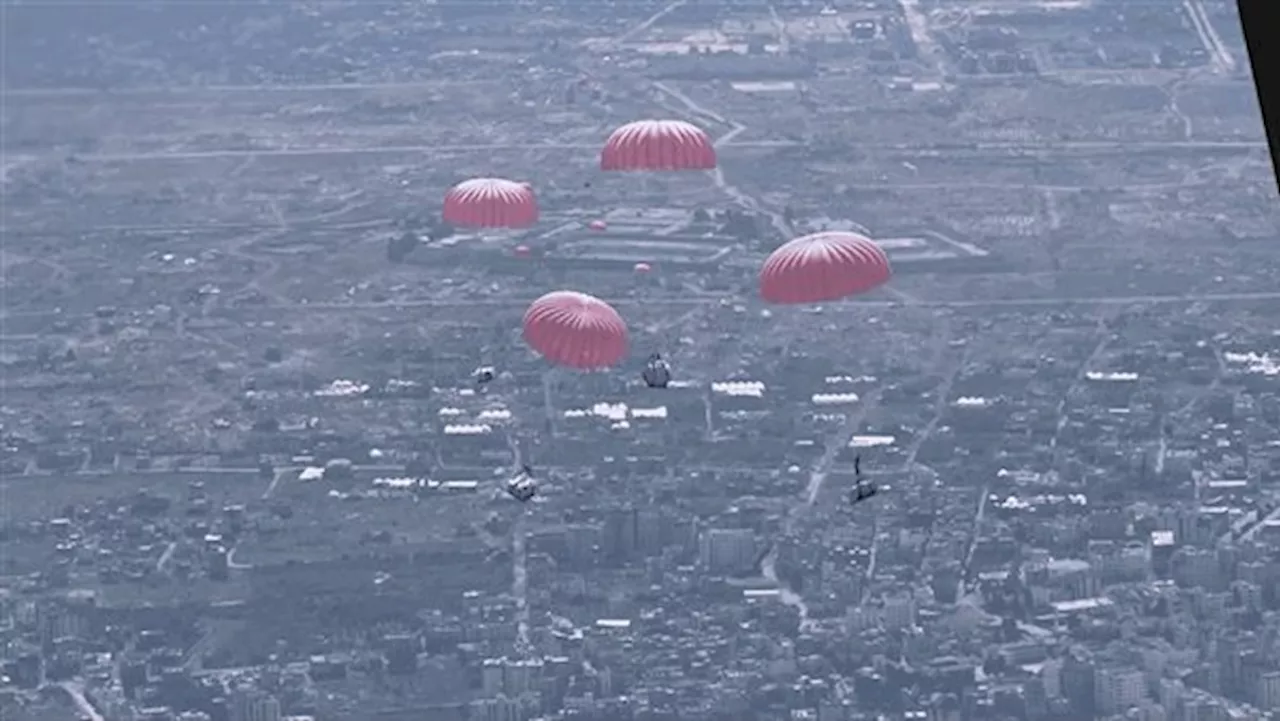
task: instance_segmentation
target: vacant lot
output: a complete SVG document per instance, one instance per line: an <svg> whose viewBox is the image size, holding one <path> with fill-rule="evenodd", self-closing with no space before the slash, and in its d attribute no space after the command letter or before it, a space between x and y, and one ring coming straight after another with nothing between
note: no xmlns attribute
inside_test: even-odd
<svg viewBox="0 0 1280 721"><path fill-rule="evenodd" d="M5 478L0 484L0 513L5 522L44 520L61 516L65 507L89 505L101 499L122 499L144 489L153 494L175 498L184 494L188 483L198 481L205 482L205 491L215 505L243 503L260 496L264 487L263 482L252 472L212 472L193 470L110 474L37 475Z"/></svg>

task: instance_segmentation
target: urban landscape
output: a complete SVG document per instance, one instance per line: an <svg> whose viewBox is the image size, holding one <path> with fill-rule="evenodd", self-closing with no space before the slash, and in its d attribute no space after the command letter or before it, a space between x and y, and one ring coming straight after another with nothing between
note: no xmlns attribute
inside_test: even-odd
<svg viewBox="0 0 1280 721"><path fill-rule="evenodd" d="M1224 0L548 0L73 3L5 0L0 128L0 368L0 720L27 721L1278 721L1280 705L1280 208L1235 5ZM870 237L893 266L890 282L844 301L785 305L762 299L763 266L787 240L829 231ZM606 372L560 367L530 339L527 308L562 288L603 298L627 324L629 355ZM610 173L601 155L613 129L643 119L677 119L705 131L716 161L696 172ZM519 227L461 227L441 207L451 187L472 178L504 178L537 199L538 215ZM660 356L671 380L650 379Z"/></svg>

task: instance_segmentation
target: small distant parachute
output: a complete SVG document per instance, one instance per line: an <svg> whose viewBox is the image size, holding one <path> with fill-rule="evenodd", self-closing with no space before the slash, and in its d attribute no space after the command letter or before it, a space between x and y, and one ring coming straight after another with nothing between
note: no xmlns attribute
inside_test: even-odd
<svg viewBox="0 0 1280 721"><path fill-rule="evenodd" d="M660 389L668 388L671 378L671 368L662 358L660 354L655 353L650 356L642 373L642 378L649 388Z"/></svg>
<svg viewBox="0 0 1280 721"><path fill-rule="evenodd" d="M705 131L690 123L679 120L642 120L623 125L615 130L608 138L601 153L600 166L603 171L677 171L714 169L717 163L716 152L711 140Z"/></svg>
<svg viewBox="0 0 1280 721"><path fill-rule="evenodd" d="M806 304L832 301L870 291L888 282L893 274L887 255L875 242L859 234L848 232L823 232L794 239L776 249L766 260L759 273L760 295L766 302L782 304Z"/></svg>
<svg viewBox="0 0 1280 721"><path fill-rule="evenodd" d="M589 228L594 231L600 232L604 231L608 229L608 225L606 221L602 220L592 220L588 225Z"/></svg>
<svg viewBox="0 0 1280 721"><path fill-rule="evenodd" d="M445 195L443 210L443 220L453 226L475 228L524 228L534 225L539 217L538 205L532 188L527 184L499 178L477 178L464 181L454 186Z"/></svg>
<svg viewBox="0 0 1280 721"><path fill-rule="evenodd" d="M855 487L849 492L849 498L851 503L856 504L869 499L879 494L880 489L874 481L866 479L861 470L860 456L855 456L854 460L855 482Z"/></svg>
<svg viewBox="0 0 1280 721"><path fill-rule="evenodd" d="M513 498L525 504L534 499L538 492L538 485L529 466L525 465L517 475L509 479L506 484L506 491Z"/></svg>
<svg viewBox="0 0 1280 721"><path fill-rule="evenodd" d="M633 267L634 271L639 274L646 274L652 271L652 267L649 263L641 262L637 262Z"/></svg>
<svg viewBox="0 0 1280 721"><path fill-rule="evenodd" d="M517 257L524 258L531 257L532 251L530 247L524 244L515 246L512 250L512 254Z"/></svg>
<svg viewBox="0 0 1280 721"><path fill-rule="evenodd" d="M603 300L584 293L564 290L549 293L535 300L526 311L523 322L523 337L527 344L551 363L581 370L604 369L618 364L627 354L628 333L625 323L616 310Z"/></svg>

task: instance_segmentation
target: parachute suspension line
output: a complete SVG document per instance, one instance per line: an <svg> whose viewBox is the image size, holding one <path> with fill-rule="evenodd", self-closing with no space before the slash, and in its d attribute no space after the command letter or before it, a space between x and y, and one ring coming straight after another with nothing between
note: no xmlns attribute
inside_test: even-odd
<svg viewBox="0 0 1280 721"><path fill-rule="evenodd" d="M713 406L713 396L711 390L710 380L708 382L702 396L704 411L704 437L706 442L710 442L714 440L715 432L715 412Z"/></svg>
<svg viewBox="0 0 1280 721"><path fill-rule="evenodd" d="M553 439L557 434L555 388L557 380L557 372L555 368L551 368L544 372L542 377L546 426L547 431Z"/></svg>

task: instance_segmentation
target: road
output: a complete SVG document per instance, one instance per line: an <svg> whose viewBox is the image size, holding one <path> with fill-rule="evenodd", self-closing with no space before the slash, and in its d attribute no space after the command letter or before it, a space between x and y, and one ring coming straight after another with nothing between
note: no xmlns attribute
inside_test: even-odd
<svg viewBox="0 0 1280 721"><path fill-rule="evenodd" d="M769 217L772 226L785 238L794 235L793 230L781 214L766 208L753 197L729 183L722 168L718 167L708 172L716 186L741 207L751 212ZM654 82L653 87L681 103L692 113L730 127L728 133L715 141L715 147L720 148L727 144L748 128L744 125L732 121L717 113L704 107L681 92L661 82Z"/></svg>
<svg viewBox="0 0 1280 721"><path fill-rule="evenodd" d="M981 538L981 532L990 493L989 484L984 484L980 492L974 517L972 534L963 560L957 584L957 599L963 598L967 591L967 578L978 543Z"/></svg>
<svg viewBox="0 0 1280 721"><path fill-rule="evenodd" d="M919 453L924 444L930 439L945 415L950 395L955 381L964 367L969 351L968 347L964 348L959 359L948 364L947 360L954 333L950 320L944 316L938 318L932 341L933 365L944 369L942 381L934 389L935 400L933 416L909 446L900 470L909 473L916 467ZM858 606L865 605L869 599L878 566L878 556L880 525L880 515L875 513L871 547ZM912 305L919 303L913 299ZM876 475L872 472L865 475Z"/></svg>
<svg viewBox="0 0 1280 721"><path fill-rule="evenodd" d="M785 22L779 15L775 6L771 2L768 7L771 21L774 26L778 43L778 54L784 57L790 55L790 36Z"/></svg>
<svg viewBox="0 0 1280 721"><path fill-rule="evenodd" d="M352 155L386 155L393 156L511 150L536 151L599 151L600 143L466 143L462 144L420 144L389 146L235 149L154 151L131 153L99 153L75 154L75 161L83 163L108 163L150 161L175 161L228 158L315 157ZM846 143L845 148L862 151L985 153L992 152L1020 152L1041 155L1059 153L1104 151L1118 153L1126 151L1183 149L1188 150L1266 150L1266 142L1238 141L1184 141L1138 142L1088 141L1037 143L996 143L992 142L916 144L888 143ZM805 147L805 142L785 140L736 140L740 131L735 128L730 139L719 143L719 147L750 148L776 148Z"/></svg>
<svg viewBox="0 0 1280 721"><path fill-rule="evenodd" d="M944 71L937 43L935 42L929 27L929 21L925 11L921 10L919 0L899 0L899 4L908 27L913 41L921 58L925 60L938 76L944 75Z"/></svg>
<svg viewBox="0 0 1280 721"><path fill-rule="evenodd" d="M1280 301L1280 292L1269 292L1211 293L1188 295L1142 295L1102 297L1074 296L972 300L914 300L909 303L895 300L849 300L823 305L832 312L845 307L882 308L914 307L960 309L1058 307L1074 305L1089 306L1165 305L1171 304ZM297 312L313 313L386 311L429 308L438 310L488 308L522 309L535 299L531 298L444 300L427 299L376 303L303 303L268 305L233 309L229 314L241 323L252 320L260 315L265 319L276 319L280 313ZM629 298L605 299L612 305L619 308L640 305L650 308L709 307L720 305L720 299L704 296L649 299ZM0 310L0 320L33 319L59 319L72 317L53 310L28 311ZM199 468L140 472L199 472ZM223 469L215 472L253 472L252 469ZM106 476L114 472L108 470L97 472Z"/></svg>
<svg viewBox="0 0 1280 721"><path fill-rule="evenodd" d="M153 223L117 224L89 224L26 229L10 228L11 237L43 237L75 234L120 233L166 235L180 235L196 233L258 233L269 231L281 233L281 225L277 220L234 223L215 222L194 224ZM313 227L329 230L362 230L382 227L388 224L387 218L379 218L344 221L334 221L329 212L309 218L290 220L288 224L291 229L309 228ZM52 260L30 260L52 266ZM256 241L265 236L255 236Z"/></svg>
<svg viewBox="0 0 1280 721"><path fill-rule="evenodd" d="M228 568L232 570L249 570L253 568L252 564L243 563L236 561L236 554L238 549L232 549L228 550Z"/></svg>
<svg viewBox="0 0 1280 721"><path fill-rule="evenodd" d="M228 640L237 628L243 628L243 622L210 620L202 624L205 628L203 635L188 649L183 661L183 667L189 672L197 671L202 666L205 656L217 649L220 644Z"/></svg>
<svg viewBox="0 0 1280 721"><path fill-rule="evenodd" d="M1216 31L1208 14L1200 0L1183 0L1182 5L1192 25L1204 48L1210 55L1215 71L1222 74L1228 74L1234 72L1237 62Z"/></svg>
<svg viewBox="0 0 1280 721"><path fill-rule="evenodd" d="M6 99L29 98L81 98L98 101L120 98L134 98L161 99L165 96L179 96L244 93L259 94L279 93L284 94L314 92L382 92L386 91L440 89L443 84L439 81L417 82L355 83L322 83L281 85L277 84L238 84L171 86L149 86L105 89L77 87L47 88L6 88L0 92L0 98ZM450 87L474 84L490 84L483 80L450 80L446 83Z"/></svg>
<svg viewBox="0 0 1280 721"><path fill-rule="evenodd" d="M517 628L516 649L518 654L525 655L532 650L529 634L530 624L530 612L528 598L527 543L529 507L523 506L516 509L517 516L512 526L511 554L513 567L512 592L516 606L516 618ZM507 443L512 455L511 464L513 468L519 469L525 465L523 451L517 438L513 433L508 433L506 437Z"/></svg>
<svg viewBox="0 0 1280 721"><path fill-rule="evenodd" d="M404 155L513 150L533 151L538 150L556 151L557 150L598 152L601 143L491 143L465 144L426 144L381 146L239 149L222 149L195 151L172 151L125 153L103 153L75 155L76 162L99 163L237 158L293 157L315 157L353 155ZM754 141L735 145L751 147L788 147L800 144L790 141Z"/></svg>
<svg viewBox="0 0 1280 721"><path fill-rule="evenodd" d="M970 350L966 347L959 360L950 365L942 381L934 390L935 398L934 414L924 428L910 444L902 465L903 471L910 472L917 467L919 454L924 445L934 434L946 413L949 398L955 382L965 365ZM873 552L866 574L862 603L866 603L876 569L876 556ZM943 327L946 332L937 334L940 347L939 352L940 361L951 336L949 323ZM930 467L920 465L930 472L932 478L937 478L937 474ZM931 528L925 542L926 548L931 538ZM978 512L979 518L984 511L985 507L981 505Z"/></svg>
<svg viewBox="0 0 1280 721"><path fill-rule="evenodd" d="M735 139L746 130L746 126L702 105L677 89L660 82L652 82L651 87L681 104L692 115L729 127L728 132L717 139L713 145L718 149L730 144L741 145ZM739 206L749 211L768 217L772 226L784 238L794 235L794 231L780 213L767 208L755 198L729 183L722 168L718 167L708 172L716 186ZM762 562L762 575L777 586L783 603L795 607L799 614L802 626L808 623L809 610L802 596L780 581L776 568L777 543L775 543ZM819 492L835 453L822 468L821 462L810 479L809 491L803 503L805 508L811 505ZM707 433L711 436L714 427L709 403L707 403ZM718 305L718 300L704 298L701 306L711 310ZM790 534L792 522L789 518L783 532ZM732 295L742 296L746 291L745 285ZM734 361L728 359L725 365L733 365Z"/></svg>
<svg viewBox="0 0 1280 721"><path fill-rule="evenodd" d="M1212 293L1193 295L1140 295L1101 297L1091 296L1061 296L1030 298L955 300L920 300L910 303L913 307L944 308L1045 307L1072 305L1105 306L1147 304L1178 304L1204 302L1280 301L1280 291L1234 293ZM490 299L480 298L462 300L420 300L377 303L316 303L281 305L266 305L255 308L236 309L235 314L239 317L253 312L300 311L311 313L349 310L356 311L428 308L444 310L483 307L524 308L535 298ZM608 303L617 307L640 305L651 307L720 306L720 298L700 296L644 299L632 298L609 299ZM842 307L893 308L908 305L904 302L887 300L848 300L823 305L832 311ZM22 317L22 312L0 315L9 318Z"/></svg>
<svg viewBox="0 0 1280 721"><path fill-rule="evenodd" d="M717 187L740 206L750 211L769 217L771 224L784 239L795 234L781 214L765 207L753 197L737 188L728 182L722 168L718 167L709 173ZM717 139L715 144L717 148L724 146L746 130L746 126L725 117L701 105L678 90L662 83L653 83L653 87L683 105L692 113L730 128L729 132ZM809 610L802 596L780 581L776 569L777 544L775 543L762 562L762 575L777 586L783 603L795 607L799 614L802 626L808 623ZM709 402L705 403L707 436L714 434L714 424ZM719 301L703 297L703 308L712 309L718 305ZM740 296L747 292L744 285L731 295ZM822 480L817 480L814 495L819 491ZM726 359L725 366L734 365L733 359ZM814 479L811 475L810 486L814 486ZM790 520L785 532L790 533ZM825 470L820 477L825 478Z"/></svg>
<svg viewBox="0 0 1280 721"><path fill-rule="evenodd" d="M157 561L155 569L158 573L163 573L171 560L178 546L177 542L171 542L167 544L165 549Z"/></svg>
<svg viewBox="0 0 1280 721"><path fill-rule="evenodd" d="M155 468L122 470L106 469L88 469L72 472L38 471L30 475L36 476L55 477L69 476L86 477L119 475L138 476L153 475L157 476L188 475L215 475L219 474L250 475L258 473L258 469L250 468L224 467L189 467L185 468ZM361 472L377 472L398 473L403 471L403 467L396 465L354 465L354 469ZM277 474L296 473L304 469L301 465L278 468Z"/></svg>
<svg viewBox="0 0 1280 721"><path fill-rule="evenodd" d="M1108 318L1104 316L1098 319L1095 331L1100 337L1086 358L1081 362L1071 385L1064 393L1056 407L1057 423L1055 434L1050 443L1054 455L1053 466L1056 470L1058 462L1058 453L1059 435L1066 427L1068 420L1068 406L1071 396L1079 385L1085 381L1087 374L1097 359L1105 352L1111 337L1108 327ZM960 577L957 582L957 598L964 597L967 587L967 578L974 554L982 535L982 526L988 504L990 485L985 483L980 491L975 512L970 539L962 563Z"/></svg>
<svg viewBox="0 0 1280 721"><path fill-rule="evenodd" d="M1270 511L1257 522L1253 524L1240 534L1235 541L1238 544L1249 544L1259 532L1270 524L1280 521L1280 504L1277 507Z"/></svg>
<svg viewBox="0 0 1280 721"><path fill-rule="evenodd" d="M1154 467L1154 473L1158 476L1163 475L1166 465L1169 447L1168 440L1168 429L1171 423L1179 423L1192 413L1203 399L1216 391L1229 374L1229 369L1221 348L1214 346L1213 351L1217 362L1218 370L1210 384L1194 393L1181 407L1167 414L1160 424ZM1198 482L1193 484L1194 493L1198 504L1201 486Z"/></svg>
<svg viewBox="0 0 1280 721"><path fill-rule="evenodd" d="M523 656L533 652L529 636L530 626L530 611L528 597L527 541L530 505L518 509L516 518L512 526L511 551L513 567L512 592L516 606L516 653ZM662 9L609 42L615 48L646 31L669 14L686 4L689 0L675 0ZM553 436L554 432L554 390L553 373L543 375L545 404ZM517 438L509 433L506 440L512 455L513 468L521 468L525 462L523 450ZM740 125L733 124L734 128L717 142L718 146L737 137L745 128ZM693 319L699 308L666 325L674 325ZM597 143L571 147L589 149L594 152L600 147ZM691 102L686 104L691 110L707 112ZM721 177L720 188L726 189Z"/></svg>
<svg viewBox="0 0 1280 721"><path fill-rule="evenodd" d="M966 549L957 583L956 594L957 599L963 598L966 592L967 578L969 569L979 541L981 537L983 523L990 493L989 483L984 483L979 495L972 524L972 532ZM944 386L948 395L959 372L963 367L963 361L955 368L955 373L951 374ZM1103 345L1098 348L1081 367L1077 378L1082 379L1094 357L1101 352ZM940 413L929 426L930 434L941 417ZM914 452L911 459L914 463ZM913 451L918 451L918 446Z"/></svg>
<svg viewBox="0 0 1280 721"><path fill-rule="evenodd" d="M659 21L679 8L687 4L688 0L676 0L642 22L638 24L626 32L612 39L610 44L614 47L617 48L649 29Z"/></svg>
<svg viewBox="0 0 1280 721"><path fill-rule="evenodd" d="M260 498L265 501L270 499L287 476L298 473L299 469L292 467L275 468L272 478L267 487Z"/></svg>
<svg viewBox="0 0 1280 721"><path fill-rule="evenodd" d="M223 467L203 467L199 468L156 468L123 470L90 468L71 472L38 470L25 475L36 477L63 477L67 476L86 477L121 476L137 476L148 475L161 476L226 474L247 475L257 473L256 469ZM0 389L5 386L0 383Z"/></svg>
<svg viewBox="0 0 1280 721"><path fill-rule="evenodd" d="M876 513L873 517L872 539L869 550L867 567L864 572L863 585L860 594L858 606L863 607L871 597L871 591L878 568L878 539L881 527L880 522L880 514Z"/></svg>
<svg viewBox="0 0 1280 721"><path fill-rule="evenodd" d="M1053 455L1052 466L1056 474L1060 456L1059 444L1060 436L1068 424L1069 420L1068 408L1071 397L1085 380L1096 360L1102 356L1110 341L1110 334L1108 328L1108 318L1104 316L1098 319L1096 323L1095 332L1099 337L1089 354L1079 365L1072 383L1067 389L1055 407L1055 414L1057 418L1054 434L1050 441L1050 448Z"/></svg>
<svg viewBox="0 0 1280 721"><path fill-rule="evenodd" d="M64 690L70 697L80 714L93 721L106 721L103 717L86 697L84 680L75 679L62 682L57 685Z"/></svg>
<svg viewBox="0 0 1280 721"><path fill-rule="evenodd" d="M518 653L526 653L531 647L529 635L530 623L530 611L528 601L528 580L526 539L527 535L526 522L526 513L521 511L512 526L512 533L513 595L516 606L516 617L517 633L516 644Z"/></svg>
<svg viewBox="0 0 1280 721"><path fill-rule="evenodd" d="M806 514L816 503L839 453L848 446L850 438L861 428L866 418L879 404L883 392L880 388L864 396L857 410L849 415L841 428L826 437L824 452L811 471L806 489L796 505L789 512L782 529L782 536L787 537L793 535ZM796 608L799 613L802 630L810 627L808 607L802 596L779 579L776 567L778 545L775 544L763 561L761 566L764 577L778 587L782 603Z"/></svg>

